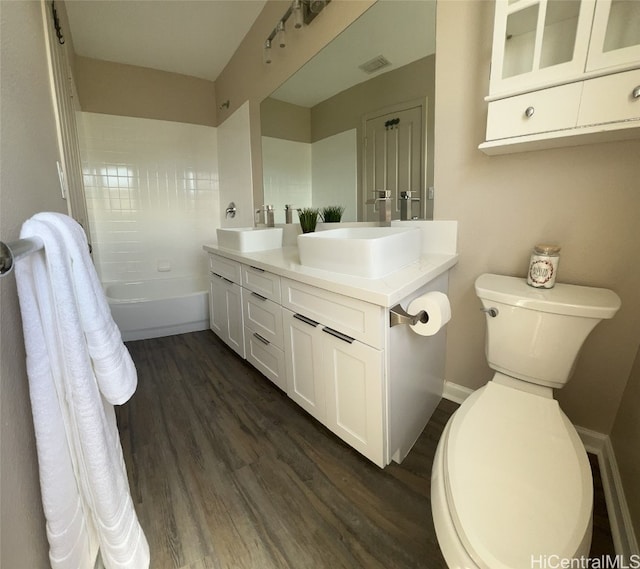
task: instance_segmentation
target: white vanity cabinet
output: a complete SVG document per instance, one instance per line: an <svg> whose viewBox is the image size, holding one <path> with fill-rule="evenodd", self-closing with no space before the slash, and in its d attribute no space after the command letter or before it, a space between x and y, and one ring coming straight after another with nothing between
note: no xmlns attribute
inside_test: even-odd
<svg viewBox="0 0 640 569"><path fill-rule="evenodd" d="M496 0L486 139L480 147L487 155L640 137L640 3L605 0Z"/></svg>
<svg viewBox="0 0 640 569"><path fill-rule="evenodd" d="M245 348L242 303L242 290L240 284L241 274L240 263L217 255L209 255L210 283L209 305L210 319L210 328L230 347L243 358L245 357Z"/></svg>
<svg viewBox="0 0 640 569"><path fill-rule="evenodd" d="M385 439L384 354L382 347L385 324L383 318L384 312L380 307L288 279L282 279L285 338L285 357L287 368L287 393L298 404L355 449L381 467L386 464L385 455L386 443Z"/></svg>
<svg viewBox="0 0 640 569"><path fill-rule="evenodd" d="M407 325L390 327L389 307L399 302L406 308L411 300L430 291L446 292L448 285L448 269L456 263L455 246L446 244L448 238L453 244L450 222L431 223L442 231L433 234L430 243L439 243L438 250L450 246L452 253L434 253L416 266L381 279L356 279L335 277L328 273L318 276L300 266L297 249L284 248L280 251L245 255L207 246L211 273L211 329L301 407L353 448L383 469L391 460L401 462L413 446L442 397L444 372L445 334L440 333L428 338L415 334Z"/></svg>

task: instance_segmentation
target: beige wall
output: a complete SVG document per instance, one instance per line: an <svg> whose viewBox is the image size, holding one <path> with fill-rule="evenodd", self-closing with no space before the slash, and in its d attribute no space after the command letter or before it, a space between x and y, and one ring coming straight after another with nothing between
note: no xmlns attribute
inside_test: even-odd
<svg viewBox="0 0 640 569"><path fill-rule="evenodd" d="M437 219L458 219L460 262L453 271L450 286L453 315L448 332L446 379L475 389L492 377L484 358L484 322L473 287L474 279L484 271L525 276L531 246L540 241L554 241L562 245L559 281L611 288L622 298L622 308L613 320L601 323L588 338L571 382L557 396L573 423L604 433L610 434L640 340L640 265L632 260L640 259L639 218L640 140L488 157L476 148L484 139L487 105L481 96L487 92L491 45L493 2L445 1L438 4L437 21L435 214ZM638 411L640 400L633 404Z"/></svg>
<svg viewBox="0 0 640 569"><path fill-rule="evenodd" d="M215 83L207 80L148 68L122 64L76 56L74 66L76 83L81 107L83 111L213 126L217 126L216 113Z"/></svg>
<svg viewBox="0 0 640 569"><path fill-rule="evenodd" d="M260 116L261 132L262 136L307 143L311 143L311 109L297 105L270 98L265 98L260 105Z"/></svg>
<svg viewBox="0 0 640 569"><path fill-rule="evenodd" d="M61 199L56 170L57 146L45 51L40 3L35 1L0 2L0 110L2 159L0 163L0 237L6 241L17 239L22 222L38 211L46 210L66 212L66 202ZM1 344L0 413L3 421L0 436L0 481L1 509L0 518L1 536L0 567L42 569L50 567L38 478L38 470L25 364L25 356L14 274L0 278L0 332Z"/></svg>
<svg viewBox="0 0 640 569"><path fill-rule="evenodd" d="M622 402L618 412L611 436L621 477L624 485L625 495L632 519L636 537L640 539L640 414L639 410L640 404L640 351L638 351L629 381L624 392Z"/></svg>
<svg viewBox="0 0 640 569"><path fill-rule="evenodd" d="M435 54L409 64L354 86L312 107L312 140L316 141L349 129L361 128L363 115L401 103L425 98L429 99L428 119L432 125L433 116L435 87Z"/></svg>

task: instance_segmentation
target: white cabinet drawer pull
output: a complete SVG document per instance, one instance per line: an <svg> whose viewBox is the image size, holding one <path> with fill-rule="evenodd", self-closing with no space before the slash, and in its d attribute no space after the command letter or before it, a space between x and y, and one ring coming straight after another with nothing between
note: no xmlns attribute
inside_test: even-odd
<svg viewBox="0 0 640 569"><path fill-rule="evenodd" d="M354 342L355 339L333 329L328 327L323 327L322 331L350 344Z"/></svg>
<svg viewBox="0 0 640 569"><path fill-rule="evenodd" d="M318 327L319 323L309 318L297 313L296 312L293 316L293 317L305 323L314 327Z"/></svg>
<svg viewBox="0 0 640 569"><path fill-rule="evenodd" d="M640 84L633 89L632 94L631 94L633 99L639 99L640 97Z"/></svg>
<svg viewBox="0 0 640 569"><path fill-rule="evenodd" d="M535 113L535 108L531 106L527 107L524 113L527 118L531 118Z"/></svg>
<svg viewBox="0 0 640 569"><path fill-rule="evenodd" d="M261 268L253 266L249 266L250 268L251 269L257 272L265 272L265 270Z"/></svg>
<svg viewBox="0 0 640 569"><path fill-rule="evenodd" d="M253 296L263 301L269 300L264 296L255 292L251 292L251 296Z"/></svg>
<svg viewBox="0 0 640 569"><path fill-rule="evenodd" d="M253 336L261 342L266 345L269 345L270 343L269 341L264 338L259 334L256 331L255 333L254 331Z"/></svg>

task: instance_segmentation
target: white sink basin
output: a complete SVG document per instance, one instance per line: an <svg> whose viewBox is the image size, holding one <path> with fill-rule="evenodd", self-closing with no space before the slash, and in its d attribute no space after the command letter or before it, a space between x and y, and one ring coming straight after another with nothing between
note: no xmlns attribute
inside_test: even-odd
<svg viewBox="0 0 640 569"><path fill-rule="evenodd" d="M299 254L302 265L339 273L368 278L380 278L418 260L422 251L422 241L421 230L417 228L379 227L365 227L361 228L347 228L323 231L299 235L297 236Z"/></svg>
<svg viewBox="0 0 640 569"><path fill-rule="evenodd" d="M252 252L282 248L283 228L262 228L244 227L242 228L218 228L217 231L218 246L224 248L240 252Z"/></svg>

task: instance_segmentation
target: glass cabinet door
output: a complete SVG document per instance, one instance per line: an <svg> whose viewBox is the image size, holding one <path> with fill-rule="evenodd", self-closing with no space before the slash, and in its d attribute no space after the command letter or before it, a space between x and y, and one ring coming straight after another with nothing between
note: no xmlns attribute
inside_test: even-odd
<svg viewBox="0 0 640 569"><path fill-rule="evenodd" d="M541 87L577 78L584 72L595 0L497 0L496 10L490 95L507 94L525 90L530 87Z"/></svg>
<svg viewBox="0 0 640 569"><path fill-rule="evenodd" d="M586 67L587 71L596 71L604 68L621 69L640 66L640 0L598 0L595 9L592 35Z"/></svg>

